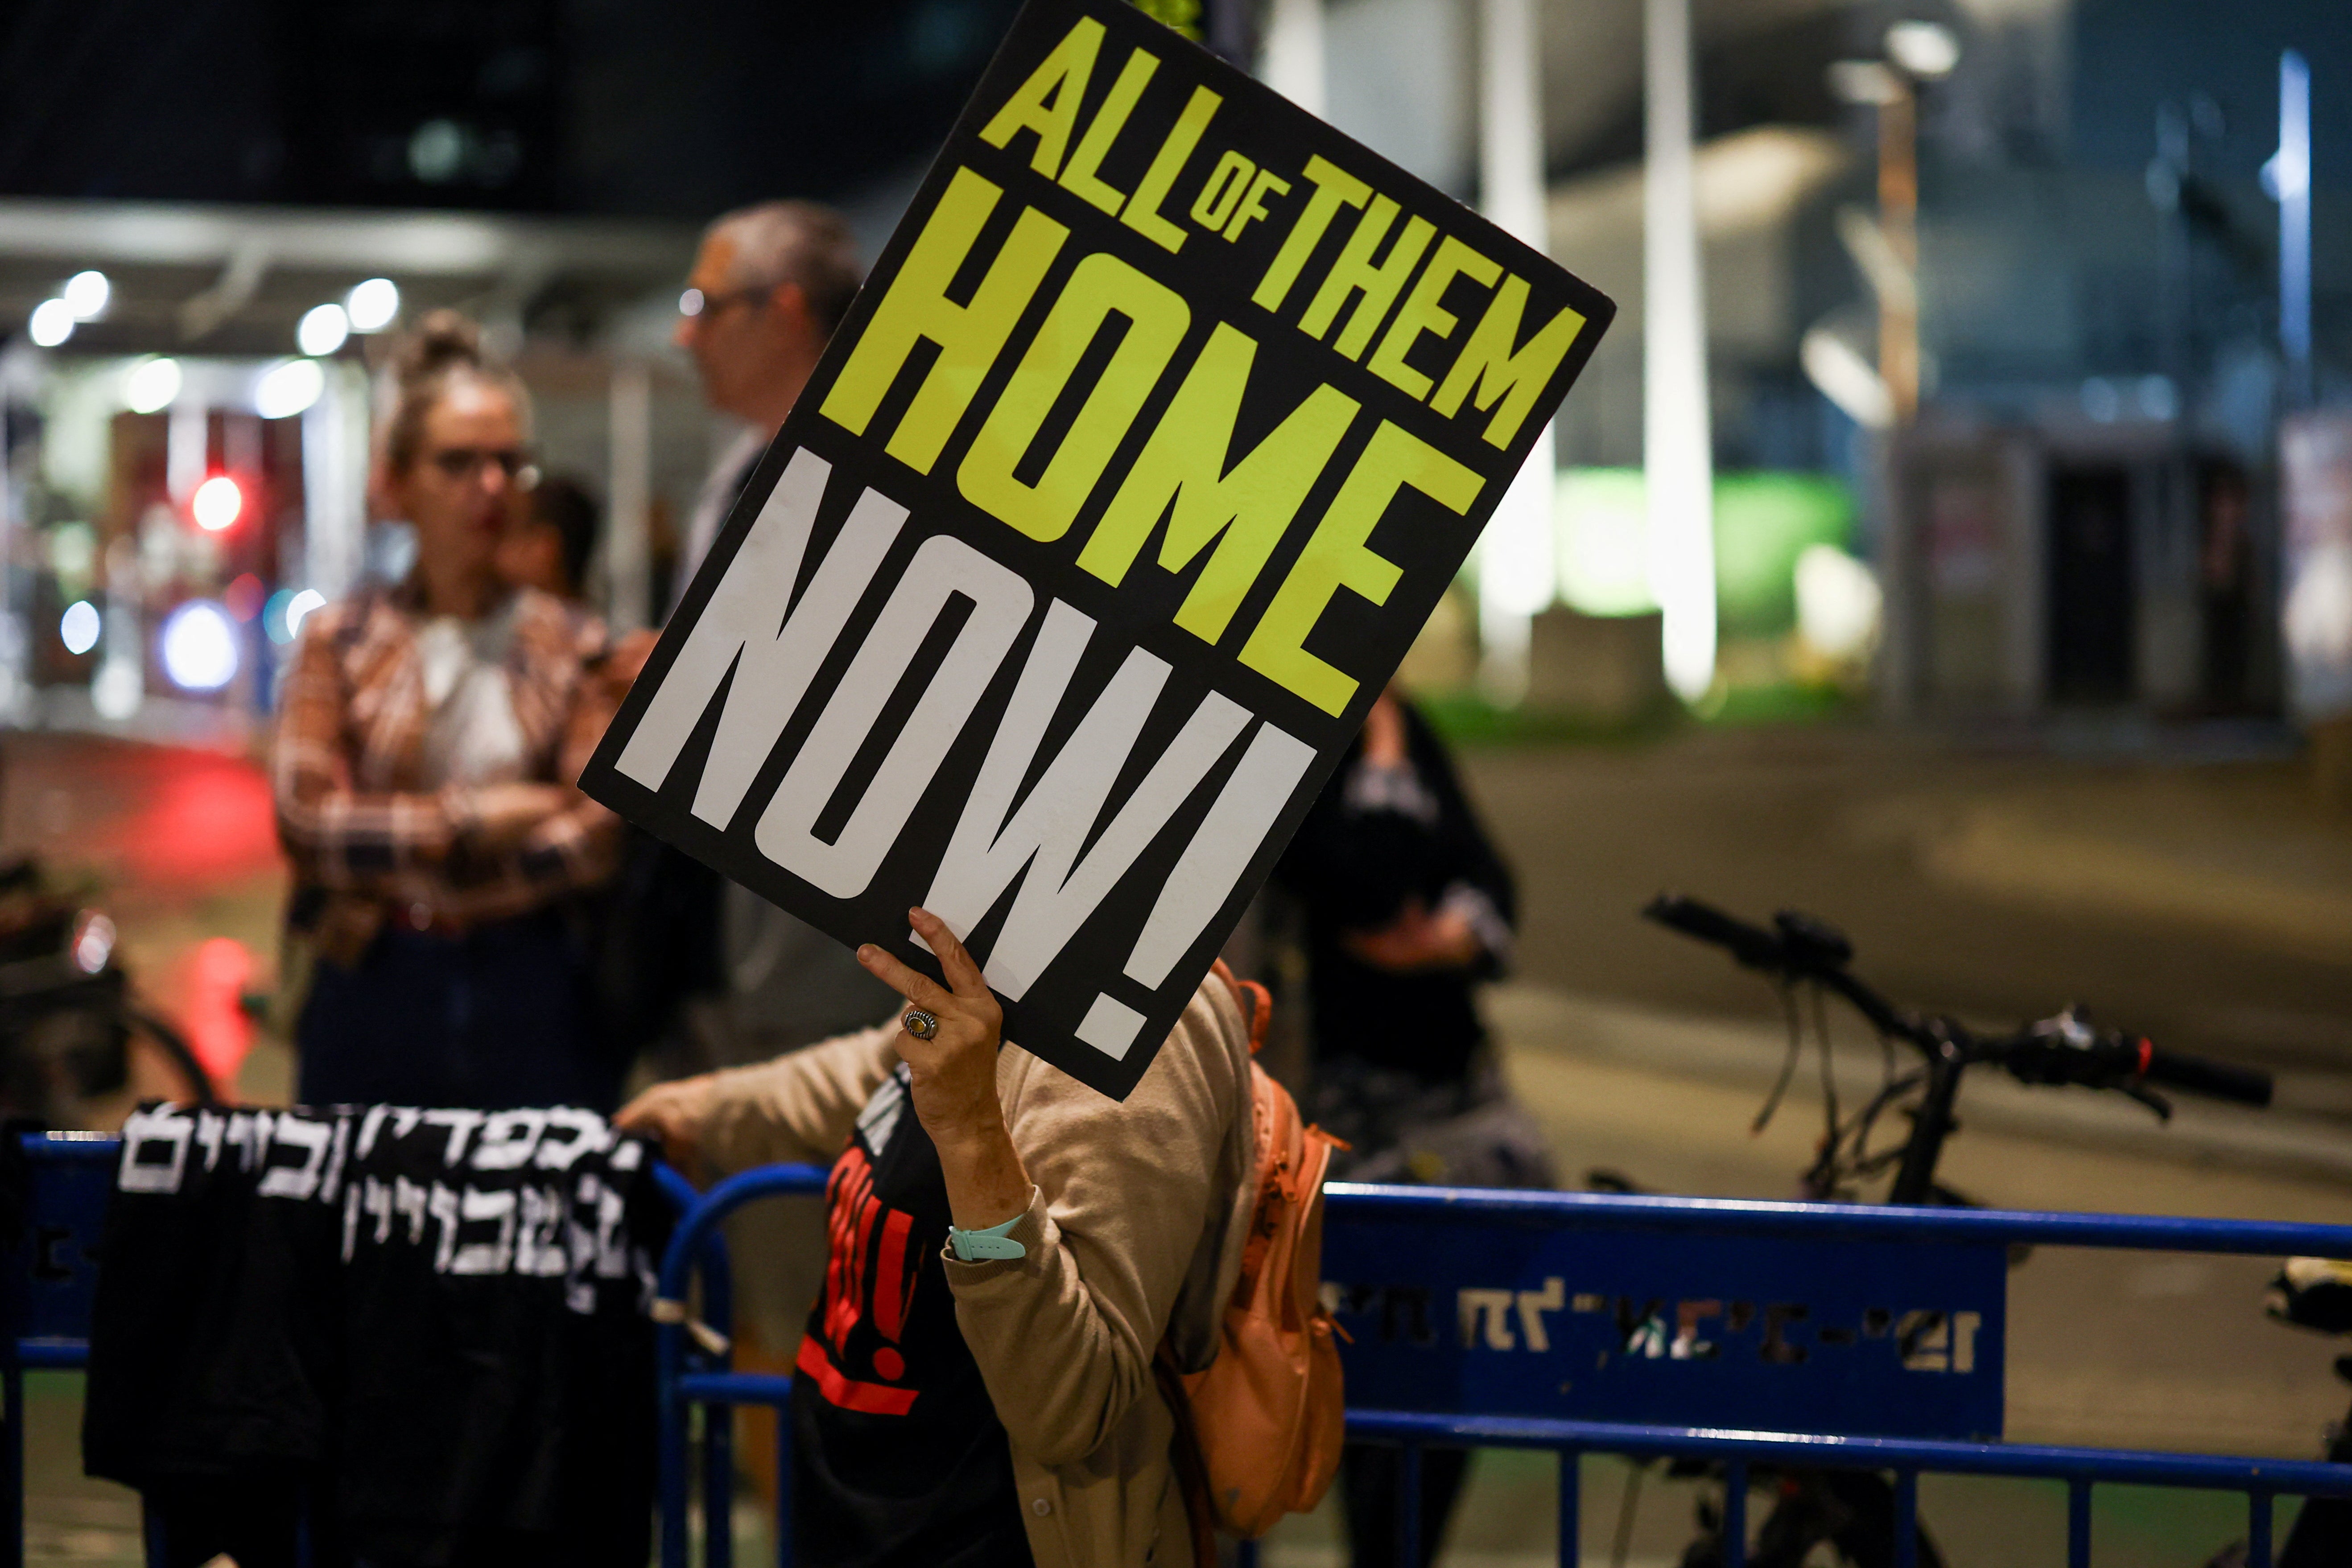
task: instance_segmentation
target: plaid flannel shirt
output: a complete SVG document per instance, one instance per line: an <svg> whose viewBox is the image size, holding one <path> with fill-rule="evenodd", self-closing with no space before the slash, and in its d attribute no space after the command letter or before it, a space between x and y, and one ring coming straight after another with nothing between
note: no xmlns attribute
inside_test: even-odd
<svg viewBox="0 0 2352 1568"><path fill-rule="evenodd" d="M464 786L428 787L424 779L425 737L432 716L415 637L422 617L413 593L374 591L315 611L305 618L282 691L272 762L276 820L295 873L294 924L319 936L321 952L352 961L389 912L399 911L419 927L457 929L523 914L609 878L618 859L619 823L610 811L572 789L568 805L537 823L517 849L491 856L469 843L474 789ZM537 591L522 590L506 664L530 780L573 786L626 688L606 667L609 644L602 623Z"/></svg>

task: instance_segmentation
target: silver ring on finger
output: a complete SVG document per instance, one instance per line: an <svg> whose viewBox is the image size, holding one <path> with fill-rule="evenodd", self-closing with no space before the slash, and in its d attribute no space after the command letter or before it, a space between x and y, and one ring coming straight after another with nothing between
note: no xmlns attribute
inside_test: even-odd
<svg viewBox="0 0 2352 1568"><path fill-rule="evenodd" d="M934 1039L939 1030L939 1019L932 1013L918 1009L909 1009L901 1019L902 1027L908 1034L919 1040L929 1040Z"/></svg>

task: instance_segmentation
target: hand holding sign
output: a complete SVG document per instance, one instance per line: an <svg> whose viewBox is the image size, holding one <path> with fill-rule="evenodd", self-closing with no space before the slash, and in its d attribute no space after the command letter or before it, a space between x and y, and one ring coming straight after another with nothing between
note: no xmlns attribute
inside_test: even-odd
<svg viewBox="0 0 2352 1568"><path fill-rule="evenodd" d="M935 1025L927 1038L901 1027L892 1046L909 1069L909 1093L919 1120L938 1151L956 1222L967 1230L998 1224L1023 1210L1029 1201L1030 1185L1005 1124L996 1085L1003 1014L978 966L945 923L920 907L908 910L908 922L939 958L948 983L942 987L869 943L857 949L859 964L905 998L909 1009L928 1016Z"/></svg>
<svg viewBox="0 0 2352 1568"><path fill-rule="evenodd" d="M1610 302L1521 244L1118 0L1031 0L729 522L581 784L584 790L823 929L921 971L940 951L908 942L904 910L919 903L974 951L1013 1040L1111 1096L1131 1089L1448 584L1612 313Z"/></svg>

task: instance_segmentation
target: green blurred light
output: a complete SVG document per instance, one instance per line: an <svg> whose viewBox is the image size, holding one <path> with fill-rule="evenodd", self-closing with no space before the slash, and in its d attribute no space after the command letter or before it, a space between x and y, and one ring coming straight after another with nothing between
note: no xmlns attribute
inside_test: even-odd
<svg viewBox="0 0 2352 1568"><path fill-rule="evenodd" d="M1726 634L1778 635L1795 625L1794 568L1799 557L1809 545L1824 544L1844 547L1851 538L1854 507L1844 485L1828 476L1759 470L1720 476L1716 483L1716 559L1719 619Z"/></svg>
<svg viewBox="0 0 2352 1568"><path fill-rule="evenodd" d="M1798 557L1812 544L1847 545L1855 517L1853 498L1842 481L1831 476L1777 471L1753 471L1717 476L1714 486L1716 570L1719 616L1726 635L1778 635L1795 625L1793 571ZM1657 608L1648 580L1645 486L1638 468L1565 469L1559 478L1555 517L1560 598L1571 609L1594 617L1650 613Z"/></svg>
<svg viewBox="0 0 2352 1568"><path fill-rule="evenodd" d="M1587 615L1612 617L1653 612L1657 607L1650 588L1647 558L1645 487L1642 471L1632 468L1574 468L1560 473L1556 492L1556 555L1561 600L1570 608Z"/></svg>

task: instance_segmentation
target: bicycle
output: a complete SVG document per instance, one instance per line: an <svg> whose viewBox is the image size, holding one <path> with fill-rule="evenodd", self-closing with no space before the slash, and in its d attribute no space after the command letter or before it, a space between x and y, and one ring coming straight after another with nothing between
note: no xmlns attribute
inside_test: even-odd
<svg viewBox="0 0 2352 1568"><path fill-rule="evenodd" d="M1780 994L1790 1036L1789 1054L1755 1125L1760 1130L1777 1111L1801 1058L1805 1032L1797 993L1807 989L1822 1055L1825 1127L1816 1157L1801 1177L1802 1196L1811 1201L1859 1202L1863 1183L1893 1171L1881 1203L1902 1206L1976 1207L1936 1178L1943 1150L1958 1125L1955 1110L1962 1079L1970 1067L1996 1067L2032 1085L2072 1085L2123 1093L2168 1121L2172 1104L2158 1087L2257 1106L2271 1103L2270 1074L2157 1048L2147 1039L2096 1027L2076 1008L2000 1035L1980 1034L1956 1019L1902 1009L1851 973L1853 945L1837 927L1795 911L1779 912L1767 930L1688 897L1668 893L1650 901L1643 915L1671 930L1725 949L1738 964L1769 978ZM1848 1568L1892 1568L1895 1556L1895 1499L1893 1486L1876 1472L1759 1469L1750 1484L1772 1486L1774 1498L1747 1559L1753 1568L1800 1568L1818 1547L1828 1546ZM1879 1038L1885 1071L1880 1090L1849 1116L1841 1113L1832 1076L1825 998L1834 996L1861 1014ZM1703 1500L1698 1510L1700 1533L1682 1556L1683 1568L1714 1568L1723 1561L1721 1511ZM1906 1139L1874 1150L1871 1137L1883 1118L1898 1105L1912 1124ZM1943 1560L1922 1523L1916 1541L1919 1568L1942 1568ZM1593 1171L1590 1185L1622 1192L1637 1189L1616 1172ZM1898 1072L1894 1048L1898 1041L1920 1054L1920 1066ZM1691 1477L1717 1473L1694 1462L1669 1469L1670 1475ZM1636 1492L1628 1489L1626 1525Z"/></svg>
<svg viewBox="0 0 2352 1568"><path fill-rule="evenodd" d="M131 1052L134 1040L157 1053L185 1089L185 1102L210 1106L219 1103L215 1087L177 1028L139 1002L120 959L112 920L52 884L37 862L27 859L0 864L0 1117L25 1125L68 1130L87 1130L96 1111L93 1103L120 1092L129 1082Z"/></svg>

